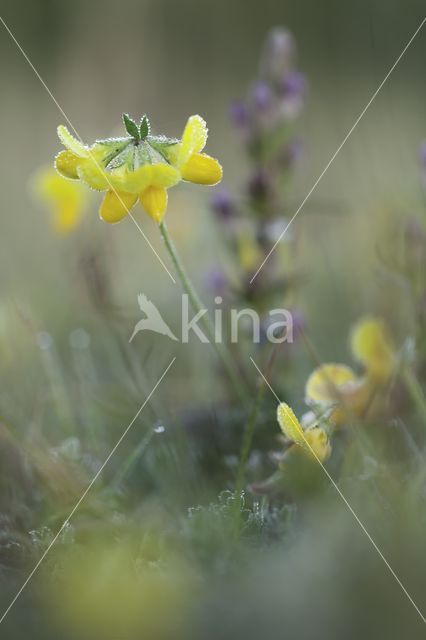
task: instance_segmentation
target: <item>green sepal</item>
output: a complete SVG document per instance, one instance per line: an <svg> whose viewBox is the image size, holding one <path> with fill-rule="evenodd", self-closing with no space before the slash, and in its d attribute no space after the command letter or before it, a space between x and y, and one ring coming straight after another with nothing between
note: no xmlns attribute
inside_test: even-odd
<svg viewBox="0 0 426 640"><path fill-rule="evenodd" d="M139 130L136 124L133 119L130 118L128 114L123 114L122 119L123 117L123 122L125 126L126 130L136 141L140 141L141 137L139 133Z"/></svg>
<svg viewBox="0 0 426 640"><path fill-rule="evenodd" d="M117 168L123 165L131 166L131 163L133 155L134 145L128 145L117 154L113 155L109 157L105 166L108 170L112 170Z"/></svg>
<svg viewBox="0 0 426 640"><path fill-rule="evenodd" d="M141 140L145 140L146 138L150 133L150 124L149 120L145 114L140 121L139 130L139 135Z"/></svg>

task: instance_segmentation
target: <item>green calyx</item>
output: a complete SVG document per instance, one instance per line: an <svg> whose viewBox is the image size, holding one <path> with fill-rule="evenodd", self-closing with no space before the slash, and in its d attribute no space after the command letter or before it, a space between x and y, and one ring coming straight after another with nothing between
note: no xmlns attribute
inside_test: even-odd
<svg viewBox="0 0 426 640"><path fill-rule="evenodd" d="M150 122L145 114L141 119L139 125L127 114L123 114L122 118L127 133L126 137L97 140L91 148L96 150L99 161L107 170L112 171L121 167L125 166L130 170L135 170L144 165L162 163L173 164L174 155L172 149L180 141L174 138L169 138L163 135L151 135Z"/></svg>

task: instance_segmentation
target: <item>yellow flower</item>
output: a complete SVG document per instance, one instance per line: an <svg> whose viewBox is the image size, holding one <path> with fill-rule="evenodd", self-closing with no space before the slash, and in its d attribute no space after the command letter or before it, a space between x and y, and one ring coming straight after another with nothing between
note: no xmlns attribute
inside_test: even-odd
<svg viewBox="0 0 426 640"><path fill-rule="evenodd" d="M53 227L58 234L66 234L74 230L80 222L87 200L87 196L81 184L71 182L62 177L50 166L39 171L36 175L34 181L34 189L36 194L39 199L47 204L50 210Z"/></svg>
<svg viewBox="0 0 426 640"><path fill-rule="evenodd" d="M56 170L66 178L81 181L93 189L107 192L100 208L100 216L105 222L114 223L119 221L127 215L138 200L149 215L160 224L167 208L167 190L182 180L205 185L214 185L222 179L222 169L218 161L202 152L207 140L207 129L205 121L199 116L191 116L186 124L181 140L151 135L149 122L145 115L139 126L124 114L123 119L129 136L99 141L89 147L74 138L64 126L58 127L58 135L66 150L58 154L55 161Z"/></svg>
<svg viewBox="0 0 426 640"><path fill-rule="evenodd" d="M390 379L395 368L396 358L395 349L390 336L388 328L383 320L368 316L361 319L354 327L351 334L351 347L354 358L362 364L365 368L366 374L370 379L378 384L384 384Z"/></svg>
<svg viewBox="0 0 426 640"><path fill-rule="evenodd" d="M335 426L339 426L349 419L361 416L371 397L371 389L366 383L366 379L357 376L351 368L344 365L330 363L321 365L312 372L307 381L305 388L305 402L310 406L318 407L322 412L329 410L328 421Z"/></svg>
<svg viewBox="0 0 426 640"><path fill-rule="evenodd" d="M339 401L346 388L358 378L351 368L344 365L331 363L329 364L324 364L315 369L308 379L305 388L305 395L307 404L320 403L330 403Z"/></svg>
<svg viewBox="0 0 426 640"><path fill-rule="evenodd" d="M255 269L262 259L262 254L252 232L247 229L238 235L237 241L238 247L237 246L239 261L242 269L246 272L250 272Z"/></svg>
<svg viewBox="0 0 426 640"><path fill-rule="evenodd" d="M330 457L332 449L328 436L322 427L315 427L305 432L305 437L308 445L320 462L324 462Z"/></svg>
<svg viewBox="0 0 426 640"><path fill-rule="evenodd" d="M304 450L317 458L322 463L326 461L331 453L331 446L327 435L323 428L315 425L304 432L299 421L291 408L285 403L280 403L277 409L277 419L280 427L284 435L294 443L294 446L301 446Z"/></svg>

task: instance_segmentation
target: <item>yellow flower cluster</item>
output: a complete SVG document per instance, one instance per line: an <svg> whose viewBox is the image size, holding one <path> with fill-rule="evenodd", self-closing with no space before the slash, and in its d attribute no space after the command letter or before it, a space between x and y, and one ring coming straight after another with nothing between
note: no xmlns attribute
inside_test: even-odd
<svg viewBox="0 0 426 640"><path fill-rule="evenodd" d="M365 369L360 377L348 366L341 364L324 364L315 369L308 379L305 389L305 400L308 405L321 412L329 412L329 422L335 426L340 426L346 421L363 416L374 407L374 402L381 390L390 380L395 369L396 361L396 352L387 327L383 320L369 316L365 316L352 329L350 341L353 358Z"/></svg>
<svg viewBox="0 0 426 640"><path fill-rule="evenodd" d="M167 205L167 190L182 180L205 185L214 185L222 179L222 169L218 161L202 152L207 140L207 127L205 122L198 114L190 117L185 127L181 140L151 135L148 120L144 118L141 125L147 122L144 135L139 134L135 123L131 122L136 132L135 136L130 135L125 137L98 141L89 147L73 137L63 125L58 128L59 138L66 149L56 156L55 167L60 175L70 180L78 180L95 190L106 192L100 208L100 216L105 222L116 223L125 217L138 200L146 211L156 222L160 223L165 213Z"/></svg>
<svg viewBox="0 0 426 640"><path fill-rule="evenodd" d="M277 419L282 432L293 444L312 454L322 463L327 460L331 453L331 446L327 432L355 418L364 416L373 405L380 392L389 381L394 373L396 364L396 352L385 323L380 319L368 316L361 319L354 327L351 333L351 348L354 359L364 367L363 375L359 376L347 365L330 363L319 366L308 378L305 389L305 401L312 410L305 413L299 421L291 408L285 402L279 405L277 411ZM318 416L325 417L329 427L327 431L320 425Z"/></svg>

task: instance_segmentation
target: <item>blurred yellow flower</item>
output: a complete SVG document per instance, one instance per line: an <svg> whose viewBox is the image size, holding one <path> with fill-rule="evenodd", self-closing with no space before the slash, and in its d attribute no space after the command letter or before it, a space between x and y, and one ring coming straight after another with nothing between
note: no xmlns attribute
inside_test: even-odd
<svg viewBox="0 0 426 640"><path fill-rule="evenodd" d="M194 573L184 562L165 549L158 557L158 545L144 539L132 541L121 538L120 543L103 541L99 536L82 547L74 549L61 557L61 571L45 595L49 609L59 627L80 640L133 640L137 638L151 640L183 639L188 637L189 616L194 596Z"/></svg>
<svg viewBox="0 0 426 640"><path fill-rule="evenodd" d="M149 215L160 224L167 209L167 190L182 180L205 185L214 185L222 179L222 168L218 161L203 153L207 138L207 127L205 122L199 115L191 116L186 124L181 140L151 135L148 119L144 115L139 126L124 114L123 119L129 136L98 141L89 147L74 138L64 126L58 127L58 135L66 150L58 154L55 161L56 170L66 178L81 181L93 189L107 192L100 208L100 216L105 222L116 223L125 217L138 200Z"/></svg>
<svg viewBox="0 0 426 640"><path fill-rule="evenodd" d="M248 230L246 230L239 234L237 241L238 245L237 248L239 261L240 265L244 272L252 272L260 262L262 258L262 254L252 232Z"/></svg>
<svg viewBox="0 0 426 640"><path fill-rule="evenodd" d="M348 419L361 416L366 408L371 397L371 390L364 377L360 377L349 367L332 363L320 365L310 374L305 387L305 402L310 406L318 407L324 413L328 411L327 421L334 426L340 426Z"/></svg>
<svg viewBox="0 0 426 640"><path fill-rule="evenodd" d="M331 363L329 364L324 364L315 369L308 379L305 388L305 396L308 404L315 403L339 401L342 393L348 386L356 381L357 377L353 370L349 366Z"/></svg>
<svg viewBox="0 0 426 640"><path fill-rule="evenodd" d="M351 347L354 358L364 366L365 374L359 377L348 365L329 363L318 366L308 378L305 389L305 401L309 406L318 407L321 411L329 410L328 421L335 426L340 426L348 420L362 416L369 410L377 410L380 404L375 401L379 391L389 380L395 368L396 354L390 338L388 328L382 320L367 316L360 319L351 332Z"/></svg>
<svg viewBox="0 0 426 640"><path fill-rule="evenodd" d="M34 180L34 190L37 197L48 206L51 216L52 225L55 231L60 234L66 234L72 232L80 223L87 201L87 195L82 185L68 180L59 175L52 167L46 167L37 173Z"/></svg>
<svg viewBox="0 0 426 640"><path fill-rule="evenodd" d="M384 384L390 379L395 368L396 358L395 349L390 336L388 327L382 319L367 316L362 318L353 328L351 335L351 348L354 358L364 366L366 371L366 375L378 384Z"/></svg>
<svg viewBox="0 0 426 640"><path fill-rule="evenodd" d="M300 446L307 452L314 455L321 463L325 462L329 457L331 453L331 447L328 436L324 429L314 424L312 427L304 431L299 421L291 408L285 403L280 403L277 409L277 419L280 427L284 435L294 443L294 446Z"/></svg>
<svg viewBox="0 0 426 640"><path fill-rule="evenodd" d="M305 432L305 437L310 449L312 449L316 456L322 463L326 461L330 456L332 451L330 442L328 436L323 428L317 426Z"/></svg>

